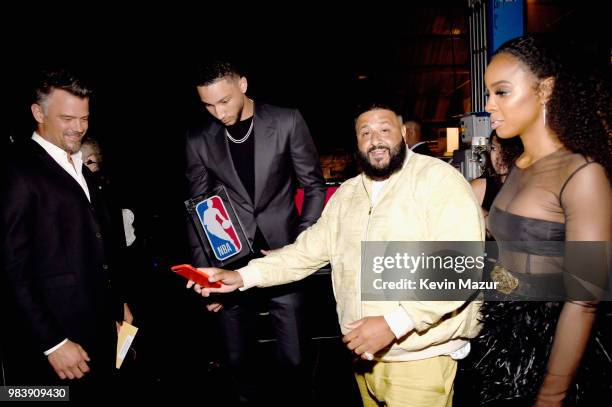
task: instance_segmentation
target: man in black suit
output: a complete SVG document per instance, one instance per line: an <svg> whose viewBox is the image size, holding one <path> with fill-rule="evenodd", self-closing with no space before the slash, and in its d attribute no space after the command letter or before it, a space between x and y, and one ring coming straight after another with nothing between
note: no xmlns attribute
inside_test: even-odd
<svg viewBox="0 0 612 407"><path fill-rule="evenodd" d="M255 102L246 96L247 80L231 62L217 60L201 66L195 82L200 98L206 109L214 118L201 128L189 132L186 141L187 174L190 197L210 193L217 184L224 185L256 254L281 247L294 241L298 234L314 223L322 212L325 196L325 185L317 153L308 129L299 111ZM253 324L256 307L252 293L241 293L233 304L226 304L220 315L229 366L242 402L253 401L255 377L252 370ZM267 302L276 335L279 361L285 369L283 376L295 386L297 381L292 374L302 368L305 339L302 323L302 295L291 286L273 290L265 289L254 295ZM190 228L194 265L202 267L209 264L195 234ZM294 201L297 186L304 188L304 201L302 213L299 217ZM223 307L219 304L209 304L208 310L218 311Z"/></svg>
<svg viewBox="0 0 612 407"><path fill-rule="evenodd" d="M414 152L422 155L433 156L435 155L428 146L426 141L423 140L423 124L421 120L415 117L411 117L404 120L404 125L406 129L404 138L405 142L410 149Z"/></svg>
<svg viewBox="0 0 612 407"><path fill-rule="evenodd" d="M37 127L32 137L9 156L4 169L1 199L2 279L11 308L7 313L10 323L3 327L4 348L8 359L7 382L11 384L66 385L65 379L71 380L71 396L86 388L106 384L113 374L118 324L125 320L131 323L132 317L128 307L122 300L116 277L117 271L114 256L119 249L117 242L123 232L112 229L108 209L102 199L102 190L83 163L80 151L81 141L88 128L90 89L71 73L60 70L44 73L31 108ZM91 397L104 396L94 392Z"/></svg>

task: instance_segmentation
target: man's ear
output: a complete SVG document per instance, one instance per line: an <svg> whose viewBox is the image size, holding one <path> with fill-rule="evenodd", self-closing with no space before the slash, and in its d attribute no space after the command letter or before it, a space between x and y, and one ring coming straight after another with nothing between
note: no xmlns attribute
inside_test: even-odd
<svg viewBox="0 0 612 407"><path fill-rule="evenodd" d="M538 86L538 94L542 103L544 104L548 103L553 91L554 87L554 83L555 81L553 77L548 77L541 81Z"/></svg>
<svg viewBox="0 0 612 407"><path fill-rule="evenodd" d="M39 104L33 103L31 106L31 110L34 118L38 123L42 124L44 121L44 114L42 108Z"/></svg>
<svg viewBox="0 0 612 407"><path fill-rule="evenodd" d="M407 144L407 138L406 140L407 134L407 130L405 125L403 123L401 126L401 131L402 137L405 143Z"/></svg>
<svg viewBox="0 0 612 407"><path fill-rule="evenodd" d="M242 93L245 94L247 90L248 86L248 83L246 77L242 76L241 76L239 80L239 86Z"/></svg>

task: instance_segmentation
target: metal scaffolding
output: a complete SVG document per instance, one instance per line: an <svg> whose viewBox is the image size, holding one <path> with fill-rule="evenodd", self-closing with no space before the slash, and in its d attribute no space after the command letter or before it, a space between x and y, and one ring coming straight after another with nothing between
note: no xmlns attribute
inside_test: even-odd
<svg viewBox="0 0 612 407"><path fill-rule="evenodd" d="M471 86L472 112L483 112L486 104L484 77L484 73L487 65L488 54L487 27L487 0L468 0L469 12L468 21L470 52L471 76Z"/></svg>

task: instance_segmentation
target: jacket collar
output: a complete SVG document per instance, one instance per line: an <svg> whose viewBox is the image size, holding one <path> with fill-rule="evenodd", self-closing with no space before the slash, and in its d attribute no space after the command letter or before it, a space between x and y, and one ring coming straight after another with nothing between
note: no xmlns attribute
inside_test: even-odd
<svg viewBox="0 0 612 407"><path fill-rule="evenodd" d="M214 140L212 144L213 156L217 158L216 162L230 178L232 186L246 201L251 203L254 209L261 199L270 176L269 167L274 157L278 152L274 145L270 142L277 133L278 123L278 119L269 112L265 104L255 103L253 121L254 119L254 129L252 137L254 137L254 168L255 180L254 203L246 189L242 183L236 170L236 167L232 157L229 145L230 142L226 136L225 131L225 126L217 123L214 124Z"/></svg>
<svg viewBox="0 0 612 407"><path fill-rule="evenodd" d="M391 190L401 177L402 175L410 164L410 162L414 154L410 149L406 149L406 156L403 164L401 169L390 176L380 192L377 198L377 202L381 202L385 195ZM369 199L371 205L372 189L373 180L367 176L363 172L360 176L362 181L362 184Z"/></svg>

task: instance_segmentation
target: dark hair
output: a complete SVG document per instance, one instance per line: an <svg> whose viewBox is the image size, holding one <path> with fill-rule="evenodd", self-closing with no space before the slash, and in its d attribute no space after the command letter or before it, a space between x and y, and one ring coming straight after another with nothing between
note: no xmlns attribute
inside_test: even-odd
<svg viewBox="0 0 612 407"><path fill-rule="evenodd" d="M550 40L528 35L505 42L494 54L506 53L515 57L524 64L531 73L540 81L550 77L555 78L552 93L546 105L546 118L548 126L555 132L565 147L574 152L590 157L602 165L610 176L612 172L611 164L612 148L612 114L610 108L612 101L608 77L605 77L582 58L579 50L564 43L562 49L559 43L554 43Z"/></svg>
<svg viewBox="0 0 612 407"><path fill-rule="evenodd" d="M92 93L92 89L80 78L73 73L63 69L58 69L54 70L46 70L41 73L41 76L35 89L35 102L40 105L44 105L46 100L54 89L58 89L63 90L75 96L82 98L89 98Z"/></svg>
<svg viewBox="0 0 612 407"><path fill-rule="evenodd" d="M494 130L489 137L492 145L494 137L500 146L500 157L503 164L509 170L524 150L520 137L514 137L507 139L500 138ZM485 171L483 175L498 177L505 174L497 174L494 167L491 159L490 152L486 151L487 158Z"/></svg>
<svg viewBox="0 0 612 407"><path fill-rule="evenodd" d="M354 111L354 122L356 122L358 117L364 113L367 112L378 109L389 110L393 112L397 115L399 115L398 110L393 104L385 101L376 101L374 102L369 102L357 105Z"/></svg>
<svg viewBox="0 0 612 407"><path fill-rule="evenodd" d="M402 115L402 119L404 124L408 122L414 122L416 123L422 128L424 124L423 120L419 117L413 114L409 113L406 113Z"/></svg>
<svg viewBox="0 0 612 407"><path fill-rule="evenodd" d="M239 76L243 76L241 70L236 63L227 59L218 58L214 58L200 63L197 65L193 76L193 84L196 86L206 86L226 77Z"/></svg>
<svg viewBox="0 0 612 407"><path fill-rule="evenodd" d="M423 120L418 116L411 113L407 113L402 117L404 125L409 122L413 122L417 124L419 128L422 140L429 140L431 131L430 126L425 124Z"/></svg>
<svg viewBox="0 0 612 407"><path fill-rule="evenodd" d="M500 156L503 163L509 168L513 165L517 158L523 153L524 149L521 139L519 137L515 137L507 139L503 139L497 136L494 131L491 136L491 142L494 136L501 147L500 152Z"/></svg>

